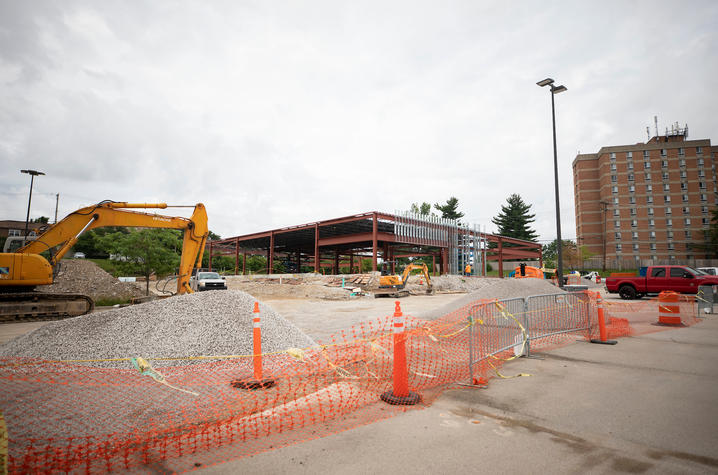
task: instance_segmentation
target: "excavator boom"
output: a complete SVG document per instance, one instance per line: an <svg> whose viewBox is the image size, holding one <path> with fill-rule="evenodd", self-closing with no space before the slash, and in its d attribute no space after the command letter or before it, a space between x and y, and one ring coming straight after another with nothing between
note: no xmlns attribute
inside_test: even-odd
<svg viewBox="0 0 718 475"><path fill-rule="evenodd" d="M404 290L408 281L410 275L413 270L420 270L426 281L427 289L427 293L432 293L433 289L427 265L410 263L405 267L401 276L395 275L381 276L379 282L379 289L374 292L375 297L385 296L398 297L405 295L408 295L408 291Z"/></svg>
<svg viewBox="0 0 718 475"><path fill-rule="evenodd" d="M20 297L19 291L27 290L39 285L48 285L53 283L53 269L77 241L80 235L90 229L109 226L180 229L184 231L182 252L177 287L177 294L192 293L189 283L193 268L201 261L208 233L207 215L204 205L200 203L194 206L194 211L190 218L172 217L127 210L130 209L164 209L169 206L164 203L131 203L106 201L73 212L32 241L13 253L0 253L0 292L5 293L15 290L15 296ZM4 296L0 301L0 316L19 315L19 311L11 310L11 297ZM45 301L40 305L35 305L32 315L38 318L43 312L37 308L48 308ZM49 260L39 254L48 250L50 254ZM58 306L61 299L55 298L51 305ZM35 295L33 301L38 303L38 297L33 293L25 295ZM72 315L78 315L77 310L67 312Z"/></svg>

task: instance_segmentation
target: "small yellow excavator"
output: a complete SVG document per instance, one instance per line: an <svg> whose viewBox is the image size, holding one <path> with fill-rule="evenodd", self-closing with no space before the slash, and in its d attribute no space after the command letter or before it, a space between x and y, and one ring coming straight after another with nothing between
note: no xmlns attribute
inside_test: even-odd
<svg viewBox="0 0 718 475"><path fill-rule="evenodd" d="M426 281L427 290L426 293L433 293L433 289L427 265L423 263L419 264L410 263L405 267L401 276L397 275L380 275L378 290L374 291L375 298L382 297L389 297L396 298L409 295L409 291L405 289L409 276L413 270L420 270Z"/></svg>
<svg viewBox="0 0 718 475"><path fill-rule="evenodd" d="M0 252L0 322L29 318L38 319L53 317L79 316L91 312L95 305L90 297L83 295L33 292L35 286L49 285L53 283L55 271L61 259L72 247L82 233L93 228L111 226L180 229L184 231L182 252L177 287L177 294L192 293L189 282L193 269L201 261L208 233L207 215L203 203L196 204L190 218L172 217L127 210L137 208L145 209L173 207L163 203L151 204L104 201L98 204L77 210L49 228L34 240L13 252ZM40 254L48 250L48 259Z"/></svg>

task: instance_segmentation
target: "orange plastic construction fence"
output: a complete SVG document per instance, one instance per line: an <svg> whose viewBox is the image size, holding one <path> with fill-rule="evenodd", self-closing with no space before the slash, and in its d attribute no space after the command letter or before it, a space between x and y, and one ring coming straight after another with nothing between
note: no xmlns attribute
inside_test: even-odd
<svg viewBox="0 0 718 475"><path fill-rule="evenodd" d="M225 356L214 361L184 361L191 364L153 369L150 362L138 358L127 362L127 369L97 368L89 364L9 358L0 360L0 405L9 435L8 466L9 473L122 471L143 466L160 470L185 471L363 425L410 409L381 402L380 396L392 388L394 338L391 315L357 325L314 347L263 355L263 377L275 381L272 387L243 386L237 382L252 380L255 375L252 355ZM405 315L403 340L406 350L408 389L421 394L421 406L431 403L442 390L458 382L470 382L470 371L476 380L484 381L498 373L503 363L517 355L516 347L529 337L532 352L574 342L577 334L587 339L597 335L595 297L587 292L578 304L563 297L523 315L509 312L508 306L495 301L477 301L431 322ZM627 320L616 317L616 307L609 305L609 338L631 334ZM478 356L470 369L469 349ZM532 326L528 332L523 325L529 318ZM570 319L561 316L573 311Z"/></svg>

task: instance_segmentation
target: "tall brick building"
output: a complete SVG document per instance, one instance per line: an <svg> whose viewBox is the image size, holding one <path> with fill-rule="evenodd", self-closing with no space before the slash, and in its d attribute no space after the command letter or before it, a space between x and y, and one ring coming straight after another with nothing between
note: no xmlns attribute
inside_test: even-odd
<svg viewBox="0 0 718 475"><path fill-rule="evenodd" d="M687 129L675 128L664 135L653 137L648 142L628 145L602 147L596 154L578 154L573 163L575 209L578 244L584 246L591 254L610 260L640 260L667 261L705 258L704 248L698 247L706 244L706 232L710 224L711 212L718 204L718 187L716 176L718 147L711 147L710 140L687 140Z"/></svg>

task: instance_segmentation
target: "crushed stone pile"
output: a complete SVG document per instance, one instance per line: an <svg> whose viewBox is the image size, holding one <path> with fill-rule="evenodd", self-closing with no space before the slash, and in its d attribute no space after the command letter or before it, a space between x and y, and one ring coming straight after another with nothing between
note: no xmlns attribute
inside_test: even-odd
<svg viewBox="0 0 718 475"><path fill-rule="evenodd" d="M446 305L416 315L417 317L428 320L434 320L459 309L478 300L487 299L495 299L499 300L515 298L521 298L538 295L553 294L565 292L548 281L540 279L529 278L521 279L507 278L503 279L487 278L471 278L480 281L484 281L483 285L479 288L458 299L455 300Z"/></svg>
<svg viewBox="0 0 718 475"><path fill-rule="evenodd" d="M236 355L252 355L253 306L256 299L245 292L228 290L187 294L49 323L32 332L0 346L0 357L28 357L49 360L68 360L142 357L146 359L157 358L177 358L193 356ZM259 302L262 331L262 351L267 353L284 351L291 347L304 348L315 345L314 341L268 306ZM150 362L154 367L187 365L207 360L155 360ZM107 362L92 362L91 366L128 368L129 362Z"/></svg>
<svg viewBox="0 0 718 475"><path fill-rule="evenodd" d="M353 298L350 290L345 288L328 286L321 282L306 282L296 279L283 279L281 284L278 279L258 281L250 281L238 279L231 277L227 277L228 289L234 289L241 290L250 294L260 299L265 298L311 298L327 300L347 300Z"/></svg>
<svg viewBox="0 0 718 475"><path fill-rule="evenodd" d="M53 293L76 293L90 296L93 300L104 299L128 299L144 295L144 293L136 284L121 282L92 262L84 259L62 259L59 270L55 277L55 281L52 285L38 287L37 291Z"/></svg>

